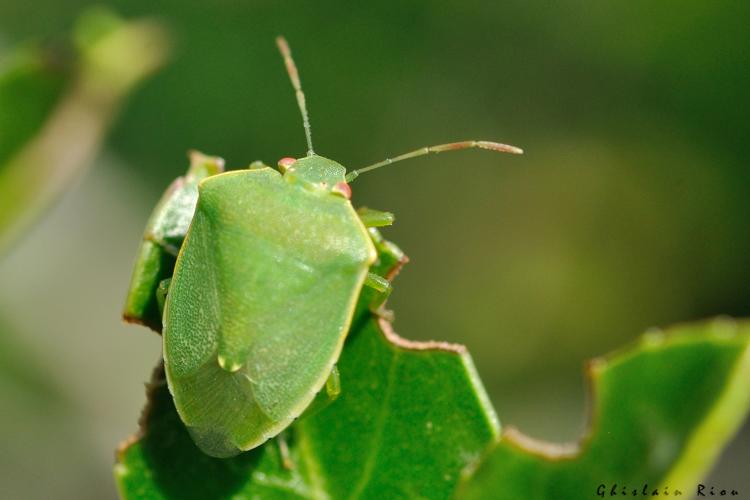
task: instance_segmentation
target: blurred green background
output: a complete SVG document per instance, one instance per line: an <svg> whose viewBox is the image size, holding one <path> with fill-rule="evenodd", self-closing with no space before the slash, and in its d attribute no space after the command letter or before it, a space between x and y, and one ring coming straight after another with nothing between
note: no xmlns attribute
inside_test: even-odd
<svg viewBox="0 0 750 500"><path fill-rule="evenodd" d="M4 397L0 413L0 498L114 498L111 470L114 446L133 431L143 402L143 384L160 354L159 338L145 329L121 324L119 317L133 259L148 213L170 180L184 172L189 147L225 157L231 168L305 154L304 138L293 95L273 41L277 33L288 36L308 98L316 151L354 168L424 145L470 138L497 140L524 147L526 156L514 157L471 151L419 159L360 177L353 185L355 203L396 212L397 224L384 232L411 256L389 304L397 314L396 330L405 337L467 343L502 421L541 439L574 440L586 426L586 398L581 367L584 360L617 348L649 327L721 314L750 316L750 120L750 3L697 1L559 2L289 2L218 0L214 2L123 0L106 3L126 17L155 16L169 26L176 41L174 60L130 99L93 168L0 264L0 390ZM0 50L27 39L65 33L88 1L2 0L0 7ZM711 481L749 493L750 430L747 425L717 466Z"/></svg>

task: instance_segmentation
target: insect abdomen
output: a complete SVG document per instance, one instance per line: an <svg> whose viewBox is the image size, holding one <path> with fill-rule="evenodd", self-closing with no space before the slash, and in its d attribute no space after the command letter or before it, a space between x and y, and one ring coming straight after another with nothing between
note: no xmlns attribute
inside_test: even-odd
<svg viewBox="0 0 750 500"><path fill-rule="evenodd" d="M202 429L216 441L216 432L223 433L241 449L246 449L279 432L304 410L325 381L340 352L365 275L374 258L373 245L347 200L291 183L270 169L229 173L213 177L201 183L198 209L175 270L165 317L165 355L168 377L178 409L187 424ZM232 396L233 403L215 395L219 389ZM225 414L232 405L231 419Z"/></svg>

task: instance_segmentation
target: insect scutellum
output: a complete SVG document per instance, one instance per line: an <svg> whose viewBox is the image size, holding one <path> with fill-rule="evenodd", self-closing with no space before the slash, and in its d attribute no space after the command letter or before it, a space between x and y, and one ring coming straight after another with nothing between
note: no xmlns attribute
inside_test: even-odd
<svg viewBox="0 0 750 500"><path fill-rule="evenodd" d="M287 157L280 159L277 165L284 173L293 168L296 173L307 180L326 186L331 190L350 199L351 193L348 183L357 178L360 174L373 170L404 160L430 154L464 149L477 148L500 152L515 154L523 154L523 150L517 147L492 141L476 140L468 140L423 147L346 173L346 169L338 163L315 154L312 143L311 129L305 96L302 90L298 71L287 42L284 37L280 36L275 40L283 58L290 80L295 91L298 105L303 119L303 123L308 149L307 156L298 160ZM343 170L344 175L343 180L340 176Z"/></svg>

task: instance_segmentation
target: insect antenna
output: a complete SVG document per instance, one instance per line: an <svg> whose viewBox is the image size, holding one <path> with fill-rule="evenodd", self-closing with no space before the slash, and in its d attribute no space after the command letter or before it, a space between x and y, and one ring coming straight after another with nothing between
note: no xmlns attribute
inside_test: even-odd
<svg viewBox="0 0 750 500"><path fill-rule="evenodd" d="M432 153L438 153L442 152L473 148L478 148L507 153L516 154L523 154L523 150L514 146L494 142L486 141L467 140L459 142L424 147L392 158L388 158L380 162L349 172L346 176L346 181L350 182L356 178L362 173L377 169L400 161L425 155Z"/></svg>
<svg viewBox="0 0 750 500"><path fill-rule="evenodd" d="M303 119L303 123L308 149L307 155L311 156L315 154L313 149L311 133L311 129L308 112L306 106L306 101L305 96L302 90L298 71L295 63L292 57L290 48L285 38L279 35L276 39L277 46L282 56L290 79L295 92L298 105Z"/></svg>

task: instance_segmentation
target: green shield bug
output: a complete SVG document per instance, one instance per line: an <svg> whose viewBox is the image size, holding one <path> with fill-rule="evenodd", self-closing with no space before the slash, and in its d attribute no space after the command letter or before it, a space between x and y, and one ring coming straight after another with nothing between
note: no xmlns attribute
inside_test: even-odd
<svg viewBox="0 0 750 500"><path fill-rule="evenodd" d="M361 289L369 285L385 295L391 290L387 280L369 272L376 259L376 248L366 226L390 225L392 215L375 211L355 212L350 201L351 193L348 183L362 173L401 160L431 153L477 147L501 152L522 153L514 147L487 141L466 141L423 148L349 173L341 164L314 154L305 100L296 68L284 38L277 39L302 115L309 153L301 159L284 158L278 162L279 171L256 163L249 169L223 173L203 179L198 186L198 203L177 259L163 314L164 363L168 384L177 409L197 445L210 456L226 457L258 446L278 434L302 413L327 381L340 354Z"/></svg>

